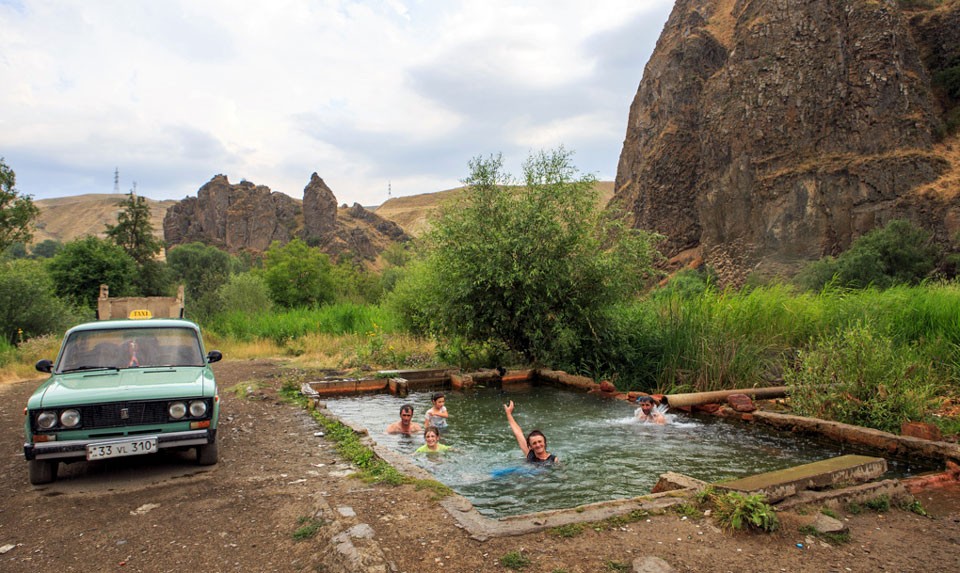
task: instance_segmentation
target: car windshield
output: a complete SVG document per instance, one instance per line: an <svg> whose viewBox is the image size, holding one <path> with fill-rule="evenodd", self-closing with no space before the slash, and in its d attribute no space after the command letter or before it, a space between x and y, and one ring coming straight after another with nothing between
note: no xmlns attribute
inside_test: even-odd
<svg viewBox="0 0 960 573"><path fill-rule="evenodd" d="M73 332L67 339L56 371L61 373L84 370L138 368L173 366L204 366L199 339L195 330L190 328L168 327L159 328L126 328L89 330Z"/></svg>

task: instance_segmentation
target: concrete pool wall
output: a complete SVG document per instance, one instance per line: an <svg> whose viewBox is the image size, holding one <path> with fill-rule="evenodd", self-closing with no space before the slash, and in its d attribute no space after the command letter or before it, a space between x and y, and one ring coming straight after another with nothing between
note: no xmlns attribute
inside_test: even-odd
<svg viewBox="0 0 960 573"><path fill-rule="evenodd" d="M713 414L753 423L762 423L781 429L824 436L835 441L859 445L905 459L924 460L935 464L939 471L904 479L888 479L819 490L813 487L801 488L773 506L778 509L789 509L804 505L815 505L836 508L852 503L862 503L885 495L893 503L912 500L912 495L933 484L960 481L960 444L892 434L851 425L755 409L742 410L737 401L731 400L737 407L726 404L707 409ZM630 395L614 391L588 378L549 370L510 372L485 371L465 374L455 370L430 370L426 371L391 371L374 378L358 380L320 380L303 384L301 391L324 416L349 426L374 453L406 475L418 479L435 480L434 476L403 455L376 442L366 429L343 419L326 409L323 399L359 393L386 392L403 396L412 389L445 388L466 389L475 385L548 384L627 401ZM454 493L440 502L460 527L480 541L494 537L524 534L576 523L594 522L639 511L658 512L691 500L696 493L710 484L668 471L648 495L582 505L572 508L496 518L484 517L464 496Z"/></svg>

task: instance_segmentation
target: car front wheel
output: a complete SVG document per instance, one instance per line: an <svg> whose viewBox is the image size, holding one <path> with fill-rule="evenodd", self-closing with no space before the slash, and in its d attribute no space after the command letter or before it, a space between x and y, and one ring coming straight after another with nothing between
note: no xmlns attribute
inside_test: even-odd
<svg viewBox="0 0 960 573"><path fill-rule="evenodd" d="M56 480L59 463L58 461L40 460L29 460L29 475L30 483L34 485L40 485L50 483Z"/></svg>
<svg viewBox="0 0 960 573"><path fill-rule="evenodd" d="M199 465L215 465L218 461L218 445L216 439L213 442L196 448L197 454L197 461Z"/></svg>

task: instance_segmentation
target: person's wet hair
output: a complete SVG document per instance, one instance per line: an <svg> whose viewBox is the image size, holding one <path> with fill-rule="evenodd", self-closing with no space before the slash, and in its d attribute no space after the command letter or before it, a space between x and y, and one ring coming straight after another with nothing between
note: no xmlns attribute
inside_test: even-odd
<svg viewBox="0 0 960 573"><path fill-rule="evenodd" d="M402 414L407 411L411 412L412 414L414 411L414 409L412 405L408 403L409 404L405 404L400 407L400 414Z"/></svg>
<svg viewBox="0 0 960 573"><path fill-rule="evenodd" d="M639 396L636 400L637 404L648 403L654 403L653 397L649 396Z"/></svg>
<svg viewBox="0 0 960 573"><path fill-rule="evenodd" d="M427 426L424 430L424 431L423 435L425 439L427 435L431 433L435 434L439 440L440 434L439 430L436 427L432 426Z"/></svg>
<svg viewBox="0 0 960 573"><path fill-rule="evenodd" d="M431 395L431 401L435 403L439 398L441 398L445 397L444 393L440 392L436 392Z"/></svg>

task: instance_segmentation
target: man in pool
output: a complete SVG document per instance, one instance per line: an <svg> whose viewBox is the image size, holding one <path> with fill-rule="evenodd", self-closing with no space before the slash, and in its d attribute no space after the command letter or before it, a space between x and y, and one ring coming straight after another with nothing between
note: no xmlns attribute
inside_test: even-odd
<svg viewBox="0 0 960 573"><path fill-rule="evenodd" d="M636 417L643 422L649 422L661 425L666 425L667 421L663 413L658 409L654 408L654 402L652 397L648 396L640 396L636 399L640 407L636 412Z"/></svg>
<svg viewBox="0 0 960 573"><path fill-rule="evenodd" d="M389 425L386 429L386 434L400 434L409 435L413 433L418 433L422 431L421 425L412 421L414 413L414 407L410 404L403 404L400 409L400 420Z"/></svg>
<svg viewBox="0 0 960 573"><path fill-rule="evenodd" d="M514 404L512 400L508 404L504 406L508 422L521 450L526 457L526 461L535 464L550 464L558 462L558 458L554 455L547 452L546 447L546 439L544 434L538 430L533 430L525 438L521 428L513 417Z"/></svg>

